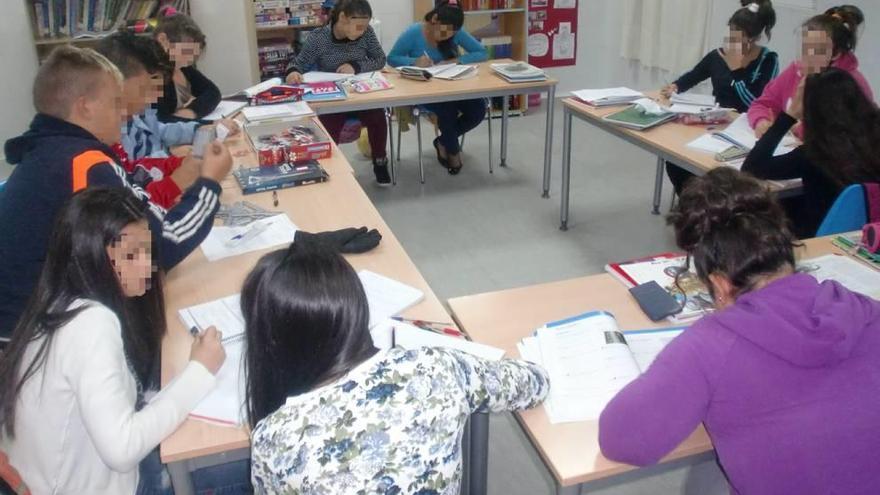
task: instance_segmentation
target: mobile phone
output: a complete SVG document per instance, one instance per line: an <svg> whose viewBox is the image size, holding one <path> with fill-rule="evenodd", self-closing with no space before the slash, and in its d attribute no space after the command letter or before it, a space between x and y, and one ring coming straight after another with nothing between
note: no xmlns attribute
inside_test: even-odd
<svg viewBox="0 0 880 495"><path fill-rule="evenodd" d="M653 321L658 321L681 312L683 308L675 298L655 281L650 282L631 288L630 292L646 315Z"/></svg>
<svg viewBox="0 0 880 495"><path fill-rule="evenodd" d="M193 140L192 151L192 155L197 158L203 158L206 147L217 138L216 130L214 126L202 126L197 129Z"/></svg>

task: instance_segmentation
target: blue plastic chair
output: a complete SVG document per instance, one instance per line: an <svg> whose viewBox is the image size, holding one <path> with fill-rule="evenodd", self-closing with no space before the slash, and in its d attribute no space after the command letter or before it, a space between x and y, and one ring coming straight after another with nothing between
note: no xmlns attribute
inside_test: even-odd
<svg viewBox="0 0 880 495"><path fill-rule="evenodd" d="M841 192L824 219L816 234L817 237L832 235L859 230L868 222L864 187L860 183L848 187Z"/></svg>

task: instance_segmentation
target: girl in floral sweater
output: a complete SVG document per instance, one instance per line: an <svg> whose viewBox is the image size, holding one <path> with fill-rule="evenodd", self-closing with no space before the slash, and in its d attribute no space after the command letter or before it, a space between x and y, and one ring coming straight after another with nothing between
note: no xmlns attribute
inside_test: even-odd
<svg viewBox="0 0 880 495"><path fill-rule="evenodd" d="M265 255L246 281L242 293L242 309L246 323L247 404L252 431L252 482L257 493L401 493L459 494L461 474L461 437L471 412L521 410L539 405L549 391L546 373L531 363L509 360L490 362L454 350L431 348L409 351L397 348L382 352L374 348L368 328L369 312L365 293L353 268L339 255L294 243L290 248Z"/></svg>

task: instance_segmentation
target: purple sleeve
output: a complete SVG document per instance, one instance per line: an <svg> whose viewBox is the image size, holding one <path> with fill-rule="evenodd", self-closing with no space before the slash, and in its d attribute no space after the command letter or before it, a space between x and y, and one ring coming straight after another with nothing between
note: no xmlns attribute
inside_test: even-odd
<svg viewBox="0 0 880 495"><path fill-rule="evenodd" d="M606 407L599 418L599 442L603 455L610 460L640 466L655 464L688 437L705 418L711 396L711 387L706 365L711 359L718 366L723 361L716 361L720 349L705 349L707 343L712 347L721 347L722 341L714 342L701 338L698 328L692 327L668 345L660 354L648 370L618 393Z"/></svg>

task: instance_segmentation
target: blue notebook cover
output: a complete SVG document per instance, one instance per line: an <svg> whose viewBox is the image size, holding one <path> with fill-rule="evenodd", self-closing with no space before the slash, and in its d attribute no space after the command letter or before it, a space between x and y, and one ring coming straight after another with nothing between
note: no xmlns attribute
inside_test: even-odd
<svg viewBox="0 0 880 495"><path fill-rule="evenodd" d="M317 161L312 160L294 164L286 164L270 167L253 167L236 169L233 173L242 190L244 195L323 182L329 179L329 175L320 165Z"/></svg>

